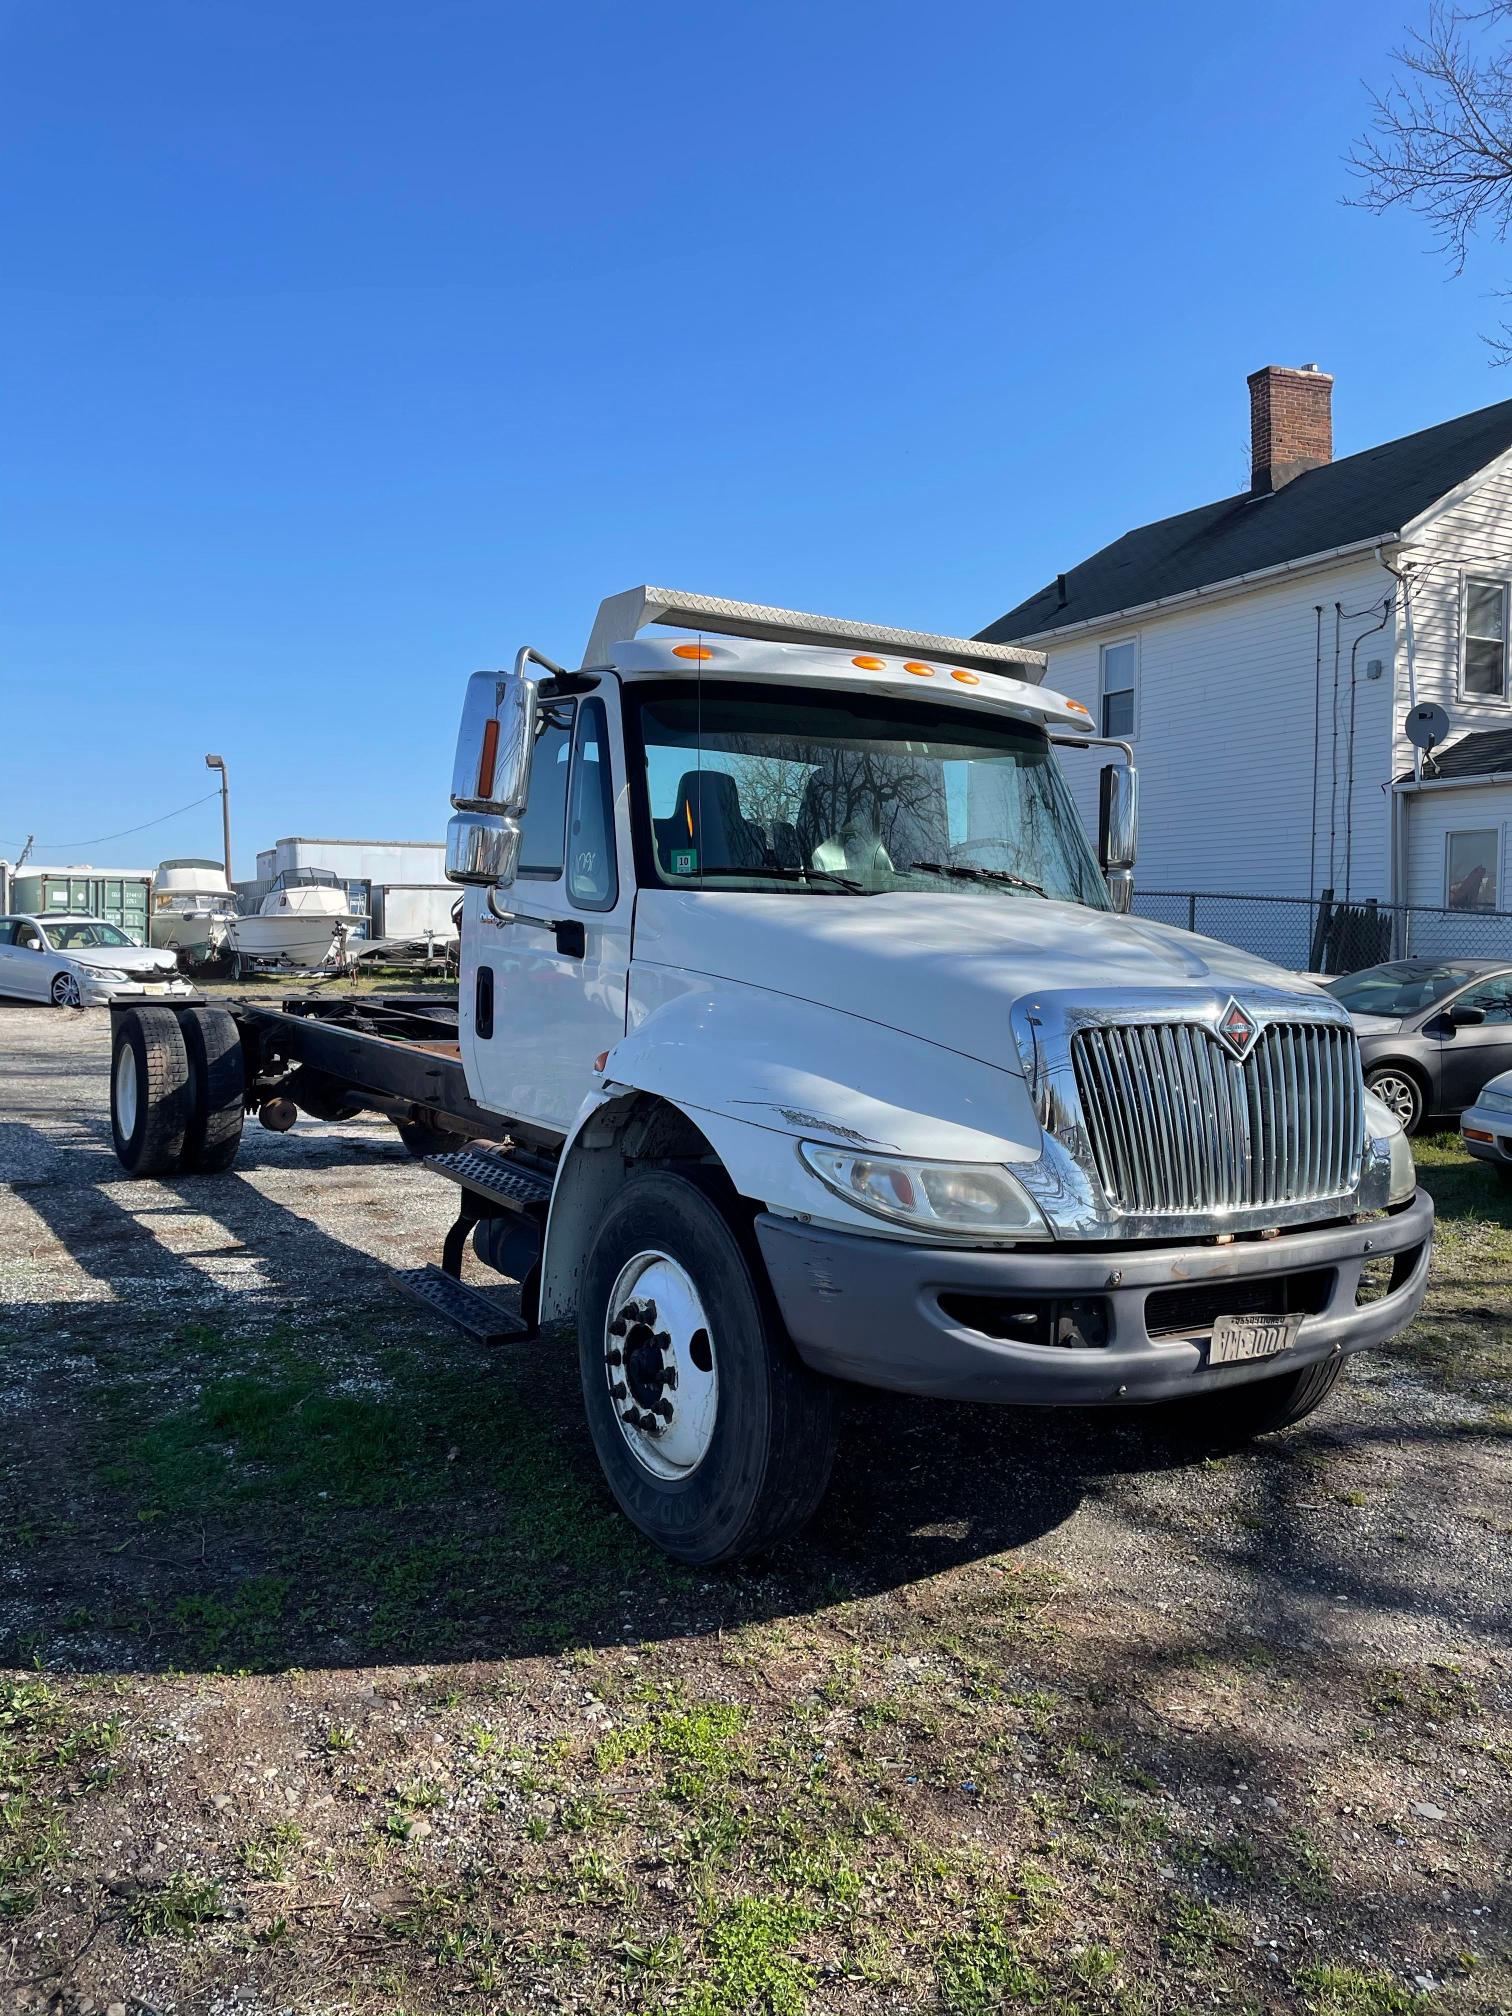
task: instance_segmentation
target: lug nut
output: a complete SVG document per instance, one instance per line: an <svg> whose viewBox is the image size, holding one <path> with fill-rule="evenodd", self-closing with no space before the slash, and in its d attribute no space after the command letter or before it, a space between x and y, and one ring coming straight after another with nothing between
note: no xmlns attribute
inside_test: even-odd
<svg viewBox="0 0 1512 2016"><path fill-rule="evenodd" d="M670 1364L663 1367L662 1374L662 1385L664 1389L675 1390L678 1384L678 1374L675 1364Z"/></svg>
<svg viewBox="0 0 1512 2016"><path fill-rule="evenodd" d="M669 1424L672 1420L674 1412L673 1406L669 1401L662 1399L656 1405L655 1411Z"/></svg>
<svg viewBox="0 0 1512 2016"><path fill-rule="evenodd" d="M611 1384L611 1395L616 1401L626 1397L627 1389L623 1381L616 1381Z"/></svg>
<svg viewBox="0 0 1512 2016"><path fill-rule="evenodd" d="M619 1366L623 1361L623 1353L618 1349L611 1349L606 1354L606 1362L612 1366Z"/></svg>

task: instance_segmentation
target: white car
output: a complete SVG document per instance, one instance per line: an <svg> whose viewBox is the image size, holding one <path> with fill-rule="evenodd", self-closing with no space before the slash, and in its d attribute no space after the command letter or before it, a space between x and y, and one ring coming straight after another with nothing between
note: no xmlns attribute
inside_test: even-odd
<svg viewBox="0 0 1512 2016"><path fill-rule="evenodd" d="M78 1008L121 998L144 998L191 994L194 990L181 978L173 951L139 946L115 924L86 915L0 916L0 995L51 1003L59 1007Z"/></svg>
<svg viewBox="0 0 1512 2016"><path fill-rule="evenodd" d="M1489 1080L1476 1097L1473 1104L1462 1113L1460 1123L1463 1145L1471 1155L1498 1165L1504 1175L1512 1178L1512 1071L1505 1071Z"/></svg>

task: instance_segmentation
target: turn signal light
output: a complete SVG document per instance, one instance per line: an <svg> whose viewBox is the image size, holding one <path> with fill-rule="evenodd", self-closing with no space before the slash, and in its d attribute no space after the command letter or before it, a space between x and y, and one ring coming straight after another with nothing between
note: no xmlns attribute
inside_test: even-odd
<svg viewBox="0 0 1512 2016"><path fill-rule="evenodd" d="M952 679L960 683L968 685L975 685L981 683L979 675L969 670L958 668L953 668L951 674Z"/></svg>
<svg viewBox="0 0 1512 2016"><path fill-rule="evenodd" d="M1090 717L1090 710L1080 702L1068 699L1065 703L1069 711Z"/></svg>
<svg viewBox="0 0 1512 2016"><path fill-rule="evenodd" d="M872 671L879 671L886 668L886 660L872 656L855 656L852 660L853 664L861 669Z"/></svg>
<svg viewBox="0 0 1512 2016"><path fill-rule="evenodd" d="M693 644L681 644L673 647L672 655L691 660L706 661L714 657L711 648Z"/></svg>
<svg viewBox="0 0 1512 2016"><path fill-rule="evenodd" d="M499 722L496 716L490 716L484 724L477 780L476 797L481 800L490 800L493 796L497 762L499 734Z"/></svg>

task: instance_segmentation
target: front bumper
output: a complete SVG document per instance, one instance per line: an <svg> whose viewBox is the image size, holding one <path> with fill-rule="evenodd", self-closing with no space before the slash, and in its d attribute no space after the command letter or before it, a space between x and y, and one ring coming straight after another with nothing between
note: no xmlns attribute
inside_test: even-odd
<svg viewBox="0 0 1512 2016"><path fill-rule="evenodd" d="M115 1002L133 1002L163 999L176 1000L194 996L195 990L185 979L178 977L159 981L130 980L115 982L86 978L80 980L81 995L86 1005L105 1005Z"/></svg>
<svg viewBox="0 0 1512 2016"><path fill-rule="evenodd" d="M1173 1400L1381 1344L1413 1320L1426 1292L1433 1217L1432 1200L1420 1189L1407 1205L1370 1221L1233 1241L1066 1250L1052 1245L995 1252L938 1247L830 1230L769 1214L757 1216L756 1231L782 1317L802 1359L814 1369L849 1381L932 1397L1038 1405L1136 1404ZM1280 1356L1217 1367L1207 1364L1214 1304L1234 1313L1273 1313L1276 1304L1306 1311L1294 1347ZM1095 1343L1023 1342L975 1325L1030 1308L1070 1308ZM1362 1270L1387 1274L1378 1300L1359 1303Z"/></svg>
<svg viewBox="0 0 1512 2016"><path fill-rule="evenodd" d="M1462 1113L1460 1123L1462 1144L1470 1155L1512 1170L1512 1112L1473 1106Z"/></svg>

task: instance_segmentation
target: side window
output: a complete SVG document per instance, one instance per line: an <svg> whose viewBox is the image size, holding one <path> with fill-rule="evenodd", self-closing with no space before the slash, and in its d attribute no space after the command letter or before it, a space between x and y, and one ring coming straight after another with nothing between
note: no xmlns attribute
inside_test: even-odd
<svg viewBox="0 0 1512 2016"><path fill-rule="evenodd" d="M1102 735L1128 739L1135 734L1139 661L1138 639L1128 639L1102 646L1100 656L1101 729Z"/></svg>
<svg viewBox="0 0 1512 2016"><path fill-rule="evenodd" d="M14 942L17 927L14 922L7 920L0 920L0 948L11 946Z"/></svg>
<svg viewBox="0 0 1512 2016"><path fill-rule="evenodd" d="M16 930L16 945L35 951L44 950L41 933L36 926L30 923L21 923Z"/></svg>
<svg viewBox="0 0 1512 2016"><path fill-rule="evenodd" d="M522 837L519 873L554 879L563 872L567 785L575 703L554 703L545 710L546 724L538 736L533 753L528 806L521 819Z"/></svg>
<svg viewBox="0 0 1512 2016"><path fill-rule="evenodd" d="M1450 832L1447 837L1446 882L1446 906L1452 910L1495 910L1498 906L1498 863L1500 832L1494 829Z"/></svg>
<svg viewBox="0 0 1512 2016"><path fill-rule="evenodd" d="M1506 699L1508 693L1507 670L1507 583L1467 577L1465 583L1462 666L1462 692L1466 698Z"/></svg>
<svg viewBox="0 0 1512 2016"><path fill-rule="evenodd" d="M1469 989L1460 998L1461 1004L1482 1009L1486 1024L1506 1025L1512 1022L1512 976L1502 975L1492 978L1480 986Z"/></svg>
<svg viewBox="0 0 1512 2016"><path fill-rule="evenodd" d="M574 906L591 910L609 910L617 903L618 889L614 826L614 796L606 711L601 700L588 700L580 709L572 769L568 821L568 888Z"/></svg>

